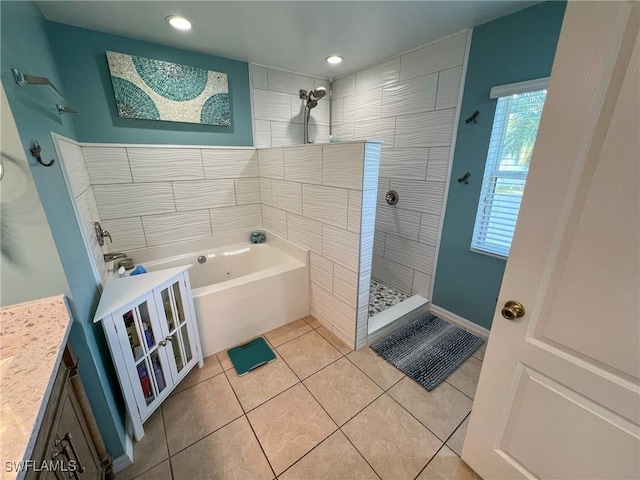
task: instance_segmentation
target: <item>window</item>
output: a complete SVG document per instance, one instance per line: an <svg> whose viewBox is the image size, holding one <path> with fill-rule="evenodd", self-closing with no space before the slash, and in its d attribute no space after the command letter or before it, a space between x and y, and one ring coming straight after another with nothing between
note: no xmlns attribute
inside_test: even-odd
<svg viewBox="0 0 640 480"><path fill-rule="evenodd" d="M529 82L495 87L491 90L491 98L498 98L479 202L471 245L471 250L506 258L509 252L525 185L531 157L546 96L547 78Z"/></svg>

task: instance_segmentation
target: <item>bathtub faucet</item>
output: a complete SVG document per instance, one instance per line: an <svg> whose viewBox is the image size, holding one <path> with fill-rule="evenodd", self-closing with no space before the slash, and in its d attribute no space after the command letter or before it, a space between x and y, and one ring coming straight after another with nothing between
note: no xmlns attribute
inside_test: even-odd
<svg viewBox="0 0 640 480"><path fill-rule="evenodd" d="M122 252L118 252L116 253L105 253L103 256L105 262L110 262L119 259L127 258L127 254Z"/></svg>

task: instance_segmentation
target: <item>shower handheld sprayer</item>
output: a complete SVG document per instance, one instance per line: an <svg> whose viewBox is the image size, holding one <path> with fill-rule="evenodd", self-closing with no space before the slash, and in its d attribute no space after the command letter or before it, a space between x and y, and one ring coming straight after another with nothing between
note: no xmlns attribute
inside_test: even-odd
<svg viewBox="0 0 640 480"><path fill-rule="evenodd" d="M311 110L317 106L319 100L323 98L327 93L327 89L323 87L319 87L314 90L308 91L300 89L299 94L299 98L306 101L304 111L304 130L303 128L304 142L305 144L310 143L308 131L309 131L309 123Z"/></svg>

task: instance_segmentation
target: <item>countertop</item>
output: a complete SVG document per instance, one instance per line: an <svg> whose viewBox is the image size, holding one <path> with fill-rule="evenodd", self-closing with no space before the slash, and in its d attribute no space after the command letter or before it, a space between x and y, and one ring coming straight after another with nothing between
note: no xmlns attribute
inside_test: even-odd
<svg viewBox="0 0 640 480"><path fill-rule="evenodd" d="M15 478L16 472L7 472L6 462L17 462L28 459L32 453L42 418L44 414L67 340L72 322L65 296L61 295L11 306L0 309L0 451L2 478Z"/></svg>

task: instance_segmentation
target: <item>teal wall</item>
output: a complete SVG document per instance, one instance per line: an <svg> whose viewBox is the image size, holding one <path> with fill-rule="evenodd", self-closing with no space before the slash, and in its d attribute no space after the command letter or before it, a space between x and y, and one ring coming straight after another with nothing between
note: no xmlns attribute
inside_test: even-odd
<svg viewBox="0 0 640 480"><path fill-rule="evenodd" d="M73 114L78 142L130 143L253 146L248 63L183 50L47 21L47 29L53 54L69 101L79 113ZM194 67L222 72L228 75L232 125L228 127L183 123L122 118L118 116L106 57L107 50L188 65ZM173 34L168 28L167 35Z"/></svg>
<svg viewBox="0 0 640 480"><path fill-rule="evenodd" d="M13 79L10 68L15 67L26 73L47 77L59 88L64 89L47 37L44 20L34 2L13 2L1 1L0 6L1 28L0 74L30 166L31 170L73 298L71 307L74 320L70 340L73 349L79 359L81 377L108 449L116 457L124 453L125 432L123 403L101 327L91 323L98 297L98 290L76 221L61 169L56 156L50 132L55 132L70 138L76 137L72 116L65 115L61 118L55 110L56 99L47 88L40 86L19 87ZM57 159L53 167L46 168L36 163L28 151L32 140L37 140L42 146L43 160Z"/></svg>
<svg viewBox="0 0 640 480"><path fill-rule="evenodd" d="M503 275L506 261L469 251L497 99L489 99L489 92L493 86L529 80L550 75L566 4L565 2L546 2L480 26L473 30L472 39L456 141L452 172L434 285L433 304L444 308L485 328L490 328ZM466 124L465 120L476 110L480 112L476 124ZM471 172L469 184L464 186L455 180L466 173Z"/></svg>

